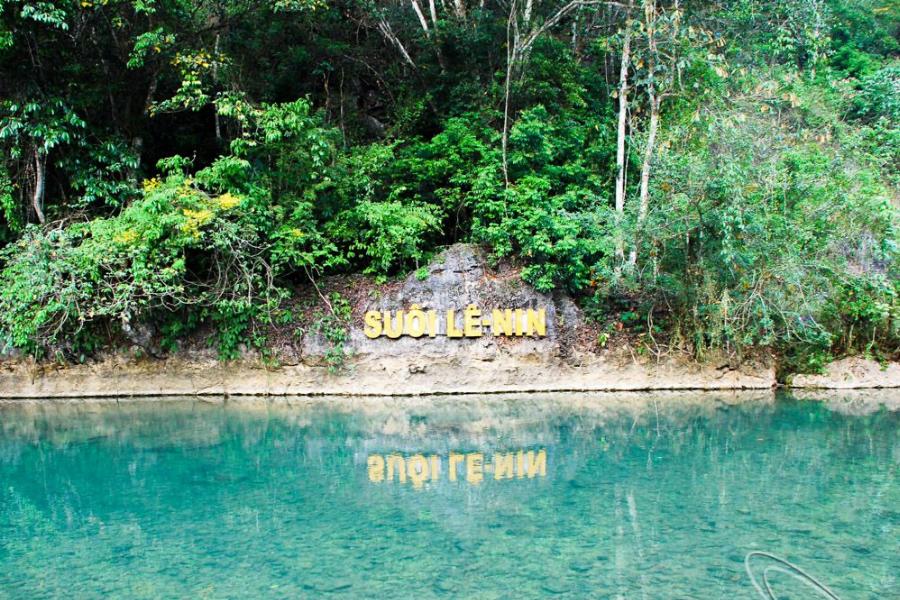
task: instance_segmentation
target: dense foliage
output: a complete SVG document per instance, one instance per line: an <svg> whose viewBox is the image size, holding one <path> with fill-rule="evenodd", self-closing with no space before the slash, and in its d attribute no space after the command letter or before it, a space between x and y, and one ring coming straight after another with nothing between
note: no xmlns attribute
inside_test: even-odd
<svg viewBox="0 0 900 600"><path fill-rule="evenodd" d="M697 353L771 348L792 367L815 369L834 356L861 352L885 360L900 353L900 208L900 1L887 0L624 0L620 2L357 0L0 0L0 317L0 344L33 353L61 352L78 359L140 324L151 324L168 347L200 325L213 327L221 356L236 357L241 342L265 346L265 324L291 318L286 303L297 286L315 286L326 275L363 272L384 280L419 268L438 248L459 241L474 241L521 264L523 278L542 290L565 288L607 326L624 323L644 344L664 342ZM323 295L336 344L347 310L343 299Z"/></svg>

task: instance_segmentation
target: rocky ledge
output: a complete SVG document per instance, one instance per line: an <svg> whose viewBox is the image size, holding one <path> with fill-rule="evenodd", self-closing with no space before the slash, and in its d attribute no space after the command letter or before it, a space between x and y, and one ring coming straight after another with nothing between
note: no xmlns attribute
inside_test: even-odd
<svg viewBox="0 0 900 600"><path fill-rule="evenodd" d="M839 390L858 389L900 388L900 363L890 363L884 364L858 357L851 357L833 362L826 367L823 374L811 375L796 375L788 379L788 384L793 388L806 389L814 389L818 388Z"/></svg>

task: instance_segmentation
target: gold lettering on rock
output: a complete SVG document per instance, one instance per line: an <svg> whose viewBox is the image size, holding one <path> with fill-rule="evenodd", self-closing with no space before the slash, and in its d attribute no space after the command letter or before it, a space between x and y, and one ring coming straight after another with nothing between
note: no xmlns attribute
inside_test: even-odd
<svg viewBox="0 0 900 600"><path fill-rule="evenodd" d="M403 315L403 311L396 311L397 316L396 320L397 324L396 328L393 327L393 320L391 317L391 311L385 311L384 316L384 331L386 336L391 339L397 339L403 334L404 324Z"/></svg>
<svg viewBox="0 0 900 600"><path fill-rule="evenodd" d="M513 312L509 309L502 311L498 309L494 309L492 312L492 331L495 336L501 335L510 336L514 334L513 325ZM379 324L379 332L380 330L380 322Z"/></svg>
<svg viewBox="0 0 900 600"><path fill-rule="evenodd" d="M455 312L452 310L448 310L446 324L447 322L447 337L454 338L459 338L463 337L463 331L456 327L455 318Z"/></svg>
<svg viewBox="0 0 900 600"><path fill-rule="evenodd" d="M524 312L522 309L515 309L515 315L514 319L515 335L518 336L523 336Z"/></svg>
<svg viewBox="0 0 900 600"><path fill-rule="evenodd" d="M547 318L546 309L492 309L489 314L485 313L475 305L471 304L464 309L462 317L462 329L457 324L457 311L452 309L446 311L444 316L446 325L446 338L480 338L489 333L494 336L520 336L547 337ZM397 339L405 335L415 338L420 338L426 335L432 339L439 335L439 313L434 310L425 311L417 304L413 304L408 311L367 311L364 316L364 335L370 339L375 339L383 335L391 339Z"/></svg>
<svg viewBox="0 0 900 600"><path fill-rule="evenodd" d="M370 311L365 314L365 326L364 333L368 338L373 339L379 337L382 333L382 325L381 321L382 317L381 313L377 311Z"/></svg>
<svg viewBox="0 0 900 600"><path fill-rule="evenodd" d="M426 315L417 304L413 304L406 318L405 324L406 326L405 333L411 337L418 338L425 334L426 328Z"/></svg>
<svg viewBox="0 0 900 600"><path fill-rule="evenodd" d="M428 325L429 329L428 333L429 337L434 338L438 335L438 329L437 314L435 310L431 310L427 312L428 318Z"/></svg>
<svg viewBox="0 0 900 600"><path fill-rule="evenodd" d="M480 321L481 311L473 305L469 305L464 312L464 330L466 338L473 338L480 337L484 334L481 329L482 325Z"/></svg>
<svg viewBox="0 0 900 600"><path fill-rule="evenodd" d="M546 311L542 309L536 311L529 309L527 312L527 334L531 336L536 335L542 337L546 336Z"/></svg>

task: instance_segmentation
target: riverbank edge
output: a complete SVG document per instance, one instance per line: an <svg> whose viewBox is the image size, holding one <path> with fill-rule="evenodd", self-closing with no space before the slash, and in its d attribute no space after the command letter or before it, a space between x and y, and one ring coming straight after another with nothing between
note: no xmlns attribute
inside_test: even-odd
<svg viewBox="0 0 900 600"><path fill-rule="evenodd" d="M512 356L487 361L410 357L380 357L352 362L336 373L321 364L300 364L268 368L259 361L243 360L224 363L208 357L203 359L173 358L164 360L111 358L98 363L79 365L29 364L25 361L0 361L0 400L172 397L305 397L368 397L506 395L541 393L648 392L687 391L712 392L763 391L782 387L789 390L855 390L900 388L900 363L883 364L854 358L833 362L823 375L797 375L788 379L788 385L779 385L773 364L757 363L735 367L675 359L662 361L587 357L567 362Z"/></svg>

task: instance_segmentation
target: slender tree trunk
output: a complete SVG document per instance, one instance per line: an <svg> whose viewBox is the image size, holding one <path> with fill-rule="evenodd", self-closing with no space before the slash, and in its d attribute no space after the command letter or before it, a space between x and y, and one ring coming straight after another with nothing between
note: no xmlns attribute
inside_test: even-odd
<svg viewBox="0 0 900 600"><path fill-rule="evenodd" d="M647 93L651 112L647 142L644 148L639 199L639 206L635 234L634 245L629 257L629 265L634 268L637 258L637 251L643 224L649 211L649 187L652 162L659 125L661 98L657 91L656 72L657 49L655 32L657 25L655 0L646 0L644 6L646 31L649 53Z"/></svg>
<svg viewBox="0 0 900 600"><path fill-rule="evenodd" d="M517 0L511 0L507 25L507 50L508 56L504 98L504 114L502 144L504 178L507 186L509 185L507 155L507 147L510 117L511 82L516 73L518 66L526 64L531 48L538 38L557 24L570 12L582 5L583 0L571 0L539 25L531 26L531 21L533 16L534 0L525 0L522 18L524 36L520 33L519 25L518 4ZM524 67L520 75L524 78Z"/></svg>
<svg viewBox="0 0 900 600"><path fill-rule="evenodd" d="M344 69L342 68L341 72L340 89L340 127L342 136L342 140L344 151L348 148L345 124L344 103Z"/></svg>
<svg viewBox="0 0 900 600"><path fill-rule="evenodd" d="M617 145L616 179L615 186L615 209L620 221L624 214L626 190L626 172L625 157L627 129L628 95L629 88L628 75L630 61L632 34L630 26L626 25L621 62L618 98L619 102ZM624 261L624 241L620 233L617 240L615 253L619 261Z"/></svg>
<svg viewBox="0 0 900 600"><path fill-rule="evenodd" d="M651 97L651 116L650 120L648 138L644 153L644 162L642 166L642 171L640 195L640 202L638 218L638 224L640 224L645 220L649 210L649 185L653 154L655 150L655 145L659 127L660 115L660 99L653 95Z"/></svg>
<svg viewBox="0 0 900 600"><path fill-rule="evenodd" d="M579 14L576 14L576 16L572 23L571 28L571 40L570 44L572 49L573 54L576 58L580 58L578 50L578 36Z"/></svg>
<svg viewBox="0 0 900 600"><path fill-rule="evenodd" d="M37 218L40 224L45 224L45 216L43 210L43 201L46 177L46 171L45 158L40 150L35 150L35 186L33 198L33 207Z"/></svg>
<svg viewBox="0 0 900 600"><path fill-rule="evenodd" d="M220 49L220 34L217 32L215 40L213 71L213 78L217 84L219 55ZM214 107L214 118L215 134L217 143L221 144L222 138L220 118L218 107Z"/></svg>
<svg viewBox="0 0 900 600"><path fill-rule="evenodd" d="M437 19L436 8L433 0L429 0L429 6L432 18L432 27L430 28L424 13L417 0L410 0L415 12L426 35L431 41L434 46L435 53L442 72L446 72L446 62L435 34L437 33Z"/></svg>
<svg viewBox="0 0 900 600"><path fill-rule="evenodd" d="M651 113L647 143L645 147L641 175L641 181L635 245L630 254L629 263L632 267L636 264L637 256L637 246L639 239L640 231L649 211L649 186L653 155L659 127L661 99L656 96L652 82L649 94L650 95Z"/></svg>
<svg viewBox="0 0 900 600"><path fill-rule="evenodd" d="M435 30L437 29L437 14L435 2L434 0L429 0L430 16L431 14L432 24Z"/></svg>
<svg viewBox="0 0 900 600"><path fill-rule="evenodd" d="M434 0L430 0L429 4L432 21L432 30L429 35L434 45L437 59L442 73L446 72L447 68L446 60L444 56L440 43L438 31L438 21L436 8Z"/></svg>
<svg viewBox="0 0 900 600"><path fill-rule="evenodd" d="M418 68L398 37L394 33L388 21L379 15L377 24L379 29L386 39L387 39L397 47L406 62L412 67L415 72Z"/></svg>
<svg viewBox="0 0 900 600"><path fill-rule="evenodd" d="M467 15L466 14L465 6L463 0L454 0L454 5L456 17L461 20L465 20Z"/></svg>
<svg viewBox="0 0 900 600"><path fill-rule="evenodd" d="M519 41L519 37L517 19L517 0L512 0L507 26L507 45L508 53L507 68L504 92L504 115L502 137L501 141L502 149L502 165L506 187L510 186L509 185L507 150L508 142L511 83L514 69L514 65L517 59Z"/></svg>
<svg viewBox="0 0 900 600"><path fill-rule="evenodd" d="M427 33L430 31L427 21L421 8L416 0L411 0L412 6L417 16L424 31Z"/></svg>

